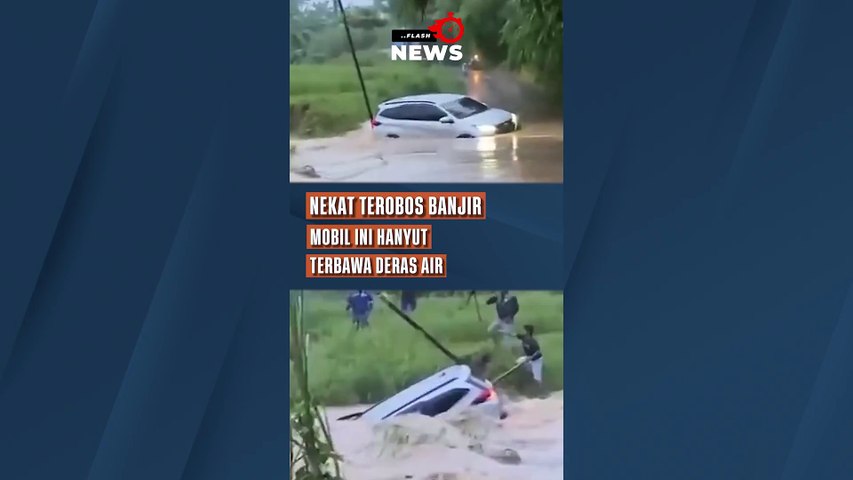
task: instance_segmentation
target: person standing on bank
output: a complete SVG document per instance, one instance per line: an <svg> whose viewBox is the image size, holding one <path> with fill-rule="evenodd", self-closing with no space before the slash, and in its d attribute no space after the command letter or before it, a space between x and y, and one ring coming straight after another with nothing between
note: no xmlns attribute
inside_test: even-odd
<svg viewBox="0 0 853 480"><path fill-rule="evenodd" d="M357 331L358 330L369 326L369 317L372 311L373 305L373 299L370 294L362 290L359 290L348 297L347 302L346 310L351 313L353 323Z"/></svg>
<svg viewBox="0 0 853 480"><path fill-rule="evenodd" d="M517 339L521 340L524 356L518 358L516 363L520 364L526 362L533 377L541 390L543 379L542 373L543 367L543 356L539 345L537 341L534 337L534 327L531 325L524 325L524 333L517 335Z"/></svg>
<svg viewBox="0 0 853 480"><path fill-rule="evenodd" d="M508 291L501 291L498 295L490 297L486 302L487 305L495 305L497 316L497 320L492 323L488 329L489 333L494 337L497 343L506 343L512 336L514 332L514 320L519 310L518 300L516 296L510 296Z"/></svg>
<svg viewBox="0 0 853 480"><path fill-rule="evenodd" d="M417 295L415 291L401 291L401 310L405 313L410 313L414 312L417 306Z"/></svg>
<svg viewBox="0 0 853 480"><path fill-rule="evenodd" d="M487 353L481 353L469 356L469 358L464 363L468 364L474 377L484 380L488 379L489 371L492 360L491 354Z"/></svg>

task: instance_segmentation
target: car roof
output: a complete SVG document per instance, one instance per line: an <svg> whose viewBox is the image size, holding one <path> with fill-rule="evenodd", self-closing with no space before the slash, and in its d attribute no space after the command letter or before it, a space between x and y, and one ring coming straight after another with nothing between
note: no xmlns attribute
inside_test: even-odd
<svg viewBox="0 0 853 480"><path fill-rule="evenodd" d="M362 417L369 420L381 420L392 416L437 391L464 385L467 389L472 387L482 389L489 388L480 381L473 381L470 368L466 365L455 365L446 368L412 385L376 404L364 411Z"/></svg>
<svg viewBox="0 0 853 480"><path fill-rule="evenodd" d="M459 94L437 93L433 94L424 94L407 96L384 101L378 106L383 107L397 104L408 103L419 103L442 104L463 98L466 96Z"/></svg>

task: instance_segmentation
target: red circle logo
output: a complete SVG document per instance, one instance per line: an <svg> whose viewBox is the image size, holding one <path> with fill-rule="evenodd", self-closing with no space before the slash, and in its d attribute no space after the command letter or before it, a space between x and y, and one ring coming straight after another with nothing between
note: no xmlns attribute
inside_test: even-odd
<svg viewBox="0 0 853 480"><path fill-rule="evenodd" d="M428 30L433 33L437 39L445 43L456 43L462 38L464 31L464 27L462 21L457 17L455 17L453 12L449 12L447 17L436 20L433 25L429 26Z"/></svg>

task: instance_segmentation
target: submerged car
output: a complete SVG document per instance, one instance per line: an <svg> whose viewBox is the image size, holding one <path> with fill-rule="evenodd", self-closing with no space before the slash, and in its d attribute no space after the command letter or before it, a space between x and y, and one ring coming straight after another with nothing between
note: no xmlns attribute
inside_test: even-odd
<svg viewBox="0 0 853 480"><path fill-rule="evenodd" d="M384 138L433 137L444 138L471 138L509 133L521 129L517 114L491 107L467 96L456 94L423 94L389 100L379 105L378 111L371 123L376 136Z"/></svg>
<svg viewBox="0 0 853 480"><path fill-rule="evenodd" d="M499 396L490 382L473 377L470 367L463 365L454 365L412 385L393 396L360 413L339 418L339 420L360 418L375 422L379 422L402 415L415 414L434 416L447 413L452 414L472 409L491 417L502 419L507 416Z"/></svg>

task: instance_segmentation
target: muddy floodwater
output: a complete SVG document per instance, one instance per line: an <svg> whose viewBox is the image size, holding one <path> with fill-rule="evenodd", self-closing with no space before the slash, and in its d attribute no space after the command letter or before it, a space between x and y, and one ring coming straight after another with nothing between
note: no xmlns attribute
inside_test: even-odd
<svg viewBox="0 0 853 480"><path fill-rule="evenodd" d="M292 139L290 182L434 182L563 183L563 123L558 101L546 98L526 87L509 74L502 72L470 72L468 79L468 94L496 108L502 108L519 114L523 129L515 133L474 139L376 139L367 123L360 129L338 137L315 139Z"/></svg>
<svg viewBox="0 0 853 480"><path fill-rule="evenodd" d="M337 421L337 417L362 410L363 407L341 408L328 408L327 413L335 447L343 457L344 478L348 480L511 480L523 479L552 480L563 479L563 403L562 392L557 392L544 399L526 399L511 403L508 408L511 416L502 422L480 417L445 419L412 415L401 417L394 422L373 426L364 421Z"/></svg>

